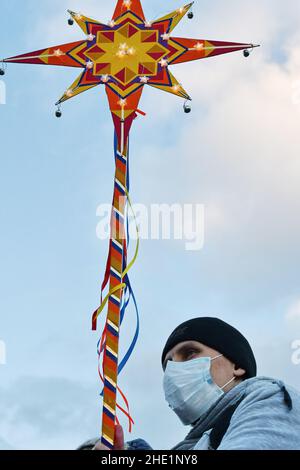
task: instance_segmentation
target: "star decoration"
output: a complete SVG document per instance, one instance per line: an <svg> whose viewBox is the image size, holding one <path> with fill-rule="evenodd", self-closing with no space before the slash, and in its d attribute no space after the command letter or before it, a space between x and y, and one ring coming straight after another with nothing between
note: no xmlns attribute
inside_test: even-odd
<svg viewBox="0 0 300 470"><path fill-rule="evenodd" d="M125 141L135 116L143 89L145 85L176 95L186 100L191 100L190 96L176 79L170 70L170 66L181 63L246 49L253 48L253 44L214 41L201 39L189 39L174 37L170 34L194 4L193 2L181 7L157 20L151 21L146 20L140 0L118 0L112 19L108 25L69 10L70 15L86 35L86 40L65 44L36 51L31 53L4 59L4 62L13 62L75 67L84 69L79 76L56 103L58 105L84 92L101 84L105 86L117 134L120 138L120 121L125 118L126 124ZM121 111L119 103L120 98L126 100L126 106Z"/></svg>

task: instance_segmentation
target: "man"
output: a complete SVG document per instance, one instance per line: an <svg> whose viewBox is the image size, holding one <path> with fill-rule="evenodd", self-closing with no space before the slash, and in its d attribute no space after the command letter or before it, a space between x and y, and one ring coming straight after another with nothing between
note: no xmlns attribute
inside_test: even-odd
<svg viewBox="0 0 300 470"><path fill-rule="evenodd" d="M168 338L162 354L162 363L164 371L164 379L163 383L166 400L184 425L191 425L192 429L184 440L175 446L172 450L300 450L300 393L278 380L264 377L256 377L257 369L254 354L246 338L236 329L217 318L203 317L190 320L178 326ZM122 428L117 425L115 449L148 449L151 447L144 441L139 439L125 444ZM105 446L95 440L83 445L80 449L106 450Z"/></svg>

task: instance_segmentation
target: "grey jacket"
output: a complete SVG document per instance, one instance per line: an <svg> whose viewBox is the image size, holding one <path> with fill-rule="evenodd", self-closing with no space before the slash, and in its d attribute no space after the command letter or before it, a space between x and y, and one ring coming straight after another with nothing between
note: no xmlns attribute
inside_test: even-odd
<svg viewBox="0 0 300 470"><path fill-rule="evenodd" d="M172 450L211 450L211 437L213 428L228 409L237 404L237 406L229 421L226 431L216 450L300 450L300 393L291 387L287 386L281 381L264 377L259 377L246 380L222 396L214 406L203 416L198 420L184 440L175 446ZM147 450L151 448L145 441L139 439L126 444L127 449L132 450L136 449ZM79 449L91 449L99 439L95 439L82 445Z"/></svg>
<svg viewBox="0 0 300 470"><path fill-rule="evenodd" d="M262 377L246 380L221 397L217 403L203 416L198 421L184 440L174 447L174 450L210 450L210 435L216 422L221 415L229 407L240 401L240 402L232 416L228 427L217 450L300 450L300 393L291 387L285 386L283 382L274 379Z"/></svg>

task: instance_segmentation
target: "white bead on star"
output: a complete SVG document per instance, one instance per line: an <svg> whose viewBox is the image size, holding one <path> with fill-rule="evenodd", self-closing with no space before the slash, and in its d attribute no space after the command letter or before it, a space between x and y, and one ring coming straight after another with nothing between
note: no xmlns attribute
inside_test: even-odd
<svg viewBox="0 0 300 470"><path fill-rule="evenodd" d="M163 40L168 41L170 38L170 34L166 33L162 34L161 36Z"/></svg>
<svg viewBox="0 0 300 470"><path fill-rule="evenodd" d="M168 65L168 61L164 59L160 59L162 60L158 63L162 66L160 67L167 67Z"/></svg>
<svg viewBox="0 0 300 470"><path fill-rule="evenodd" d="M60 49L58 49L54 51L54 55L58 57L64 54L63 53Z"/></svg>
<svg viewBox="0 0 300 470"><path fill-rule="evenodd" d="M195 49L200 51L204 49L204 44L199 42L197 43L196 43L194 47Z"/></svg>
<svg viewBox="0 0 300 470"><path fill-rule="evenodd" d="M127 103L127 100L125 99L120 99L118 103L123 109L126 105Z"/></svg>
<svg viewBox="0 0 300 470"><path fill-rule="evenodd" d="M141 77L140 78L140 82L143 83L147 84L149 80L149 77L145 76Z"/></svg>

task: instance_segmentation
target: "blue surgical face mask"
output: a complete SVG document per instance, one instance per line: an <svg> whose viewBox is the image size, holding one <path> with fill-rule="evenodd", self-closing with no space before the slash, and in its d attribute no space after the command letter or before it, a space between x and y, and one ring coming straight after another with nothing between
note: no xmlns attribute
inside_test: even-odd
<svg viewBox="0 0 300 470"><path fill-rule="evenodd" d="M236 379L234 377L222 387L215 384L211 376L211 362L222 356L221 354L213 358L207 357L202 357L188 361L182 362L168 361L165 372L163 382L163 386L166 400L171 408L178 416L184 425L193 424L213 406L216 402L224 393L223 389Z"/></svg>

